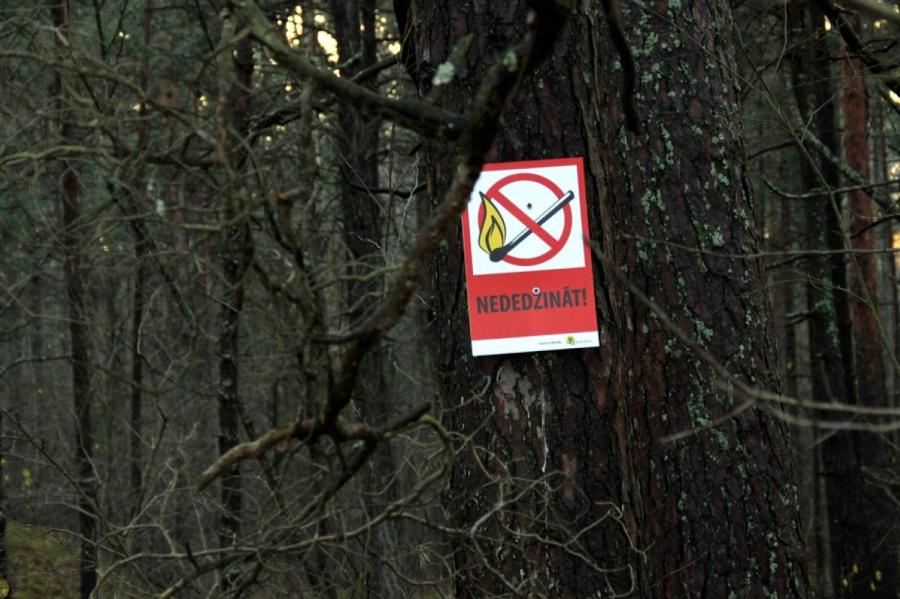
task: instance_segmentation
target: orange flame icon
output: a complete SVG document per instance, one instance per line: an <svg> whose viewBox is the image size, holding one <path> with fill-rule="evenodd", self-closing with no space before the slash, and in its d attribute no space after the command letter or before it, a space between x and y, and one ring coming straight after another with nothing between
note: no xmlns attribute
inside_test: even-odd
<svg viewBox="0 0 900 599"><path fill-rule="evenodd" d="M481 224L479 239L479 247L484 251L489 254L493 251L503 247L506 239L506 227L502 216L493 203L484 193L480 193L484 209L484 218Z"/></svg>

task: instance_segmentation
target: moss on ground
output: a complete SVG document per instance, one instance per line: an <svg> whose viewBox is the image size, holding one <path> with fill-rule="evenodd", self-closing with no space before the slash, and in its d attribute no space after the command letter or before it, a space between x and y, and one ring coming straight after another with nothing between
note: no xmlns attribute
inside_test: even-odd
<svg viewBox="0 0 900 599"><path fill-rule="evenodd" d="M8 520L7 527L7 537L9 561L9 580L15 599L36 599L78 597L78 550L76 541L63 533ZM4 585L0 584L0 596Z"/></svg>

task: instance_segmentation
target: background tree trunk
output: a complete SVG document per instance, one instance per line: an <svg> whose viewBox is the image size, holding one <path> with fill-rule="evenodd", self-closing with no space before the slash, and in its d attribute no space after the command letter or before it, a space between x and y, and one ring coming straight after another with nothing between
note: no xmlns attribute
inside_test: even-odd
<svg viewBox="0 0 900 599"><path fill-rule="evenodd" d="M379 185L379 143L381 120L373 115L366 115L350 110L340 110L337 115L340 127L337 134L339 185L341 203L343 240L346 245L350 281L344 294L348 307L347 313L351 331L362 323L383 292L383 277L366 277L365 274L384 267L387 261L388 244L387 233L390 229L390 212L374 191ZM341 76L350 78L358 75L376 63L375 0L332 0L331 5ZM367 355L362 366L356 396L356 405L363 420L374 426L383 426L397 410L396 402L389 398L386 386L386 348L375 347ZM368 597L391 597L400 594L395 575L382 563L398 552L390 541L391 522L375 528L366 545L366 592ZM372 517L391 501L391 476L395 469L390 443L376 449L362 484L366 517ZM362 83L374 89L377 74Z"/></svg>
<svg viewBox="0 0 900 599"><path fill-rule="evenodd" d="M93 439L90 405L91 385L90 359L88 353L88 339L85 284L86 274L81 248L79 195L80 183L74 164L64 158L61 162L60 191L62 222L61 236L64 264L64 283L66 291L72 373L73 407L76 421L74 462L78 489L78 514L80 539L80 594L85 599L90 596L97 583L97 525L96 484L92 463ZM78 144L77 134L74 128L69 86L72 80L61 72L56 77L57 107L60 125L59 134L65 143L73 146ZM56 42L59 60L66 61L69 41L69 6L67 0L58 0L51 7L53 25L59 32Z"/></svg>
<svg viewBox="0 0 900 599"><path fill-rule="evenodd" d="M848 571L845 563L842 569L851 589L851 596L895 598L900 584L898 573L898 543L896 503L891 500L889 486L891 466L890 461L891 450L887 438L873 433L853 433L853 450L856 455L855 471L863 473L861 506L871 531L869 539L862 541L862 555L854 555ZM885 341L878 311L878 257L871 252L875 249L875 229L868 227L876 218L872 198L866 190L858 189L849 192L851 248L861 251L850 259L849 289L855 364L855 379L858 403L862 406L884 408L889 406L882 348ZM846 163L866 180L871 180L869 141L868 95L861 61L847 57L843 62L843 80L844 154ZM861 20L857 16L851 20L859 31Z"/></svg>
<svg viewBox="0 0 900 599"><path fill-rule="evenodd" d="M819 138L832 140L831 147L836 144L835 113L828 53L818 27L824 17L810 3L790 3L788 15L793 50L790 56L792 88L801 118ZM809 354L812 397L822 401L845 401L848 397L846 370L853 366L842 361L841 338L836 332L837 304L832 297L839 292L833 283L829 257L819 255L806 257L806 300L808 315ZM813 544L809 550L812 560L816 565L814 586L818 589L833 589L830 555L831 547L828 523L828 505L823 499L829 495L828 480L822 474L824 460L820 429L814 428L812 451L816 452L815 462L817 479L814 483ZM833 213L828 194L803 203L805 226L803 247L811 249L825 249L829 247L829 213ZM802 189L812 191L826 185L836 187L839 182L839 174L833 164L823 160L811 161L798 151ZM807 412L806 417L816 420L820 414Z"/></svg>
<svg viewBox="0 0 900 599"><path fill-rule="evenodd" d="M832 191L840 187L840 170L833 160L821 157L813 161L802 157L801 172L805 190L821 190L821 196L806 201L808 249L829 249L830 257L809 256L808 308L811 314L810 331L812 390L814 400L857 404L863 391L867 397L884 396L883 366L878 348L877 324L870 306L849 300L848 284L852 294L860 298L864 292L857 272L848 283L845 249L850 249L843 231L840 196ZM854 431L827 431L821 438L822 464L828 519L827 533L832 589L836 597L891 596L894 591L873 583L882 551L877 548L884 536L876 533L879 510L867 495L861 444L871 443ZM794 92L801 118L834 156L841 156L841 138L838 130L836 94L828 40L822 26L824 16L814 3L790 3L788 18L793 38L792 71ZM864 89L857 88L861 81L849 83L851 87L845 100L846 150L853 148L853 164L868 174L868 137L859 138L859 127L867 121ZM873 298L877 296L868 271L875 266L871 256L853 256ZM851 194L851 212L872 215L870 199ZM879 371L879 381L864 389L858 383ZM811 414L811 418L830 418L829 414ZM896 555L886 558L896 568ZM857 238L856 244L865 243L865 239Z"/></svg>
<svg viewBox="0 0 900 599"><path fill-rule="evenodd" d="M143 387L143 359L140 353L145 294L146 266L148 247L146 236L141 230L142 224L135 221L132 232L134 255L134 278L132 296L131 349L131 388L129 424L130 509L134 515L139 512L142 498L142 445L143 423L142 419ZM146 0L142 23L144 45L148 47L152 44L152 23L154 4L152 0ZM142 120L138 132L139 145L146 148L149 143L149 127L147 121L147 102L142 102L139 110ZM140 191L136 195L141 198L146 188L145 169L139 167L135 181L136 185ZM142 87L147 88L149 81L149 63L146 53L142 61Z"/></svg>
<svg viewBox="0 0 900 599"><path fill-rule="evenodd" d="M853 299L850 303L854 345L858 401L863 405L884 407L886 403L886 381L882 352L881 332L878 321L878 268L877 257L870 253L857 253L850 262L849 292ZM861 62L847 57L842 63L844 76L842 109L844 124L843 148L846 164L867 180L871 178L869 142L868 96ZM862 229L873 222L875 217L873 201L866 189L858 189L849 192L851 248L865 252L875 250L875 229Z"/></svg>
<svg viewBox="0 0 900 599"><path fill-rule="evenodd" d="M805 596L789 444L783 425L762 410L749 410L712 428L666 443L665 436L707 425L736 407L736 399L717 389L715 375L609 272L596 267L602 348L471 359L465 310L462 250L458 237L450 242L436 269L435 334L446 409L452 425L468 443L461 452L446 503L459 529L479 525L457 550L457 595L520 594L571 596L627 591L633 583L639 597L724 597L762 590L779 596ZM760 262L728 259L727 254L753 252L759 243L754 207L745 183L731 48L726 44L731 20L726 2L682 3L676 14L631 8L623 17L641 79L634 97L644 130L637 136L623 130L622 70L600 14L590 8L577 11L553 61L525 80L489 159L500 161L576 156L585 157L591 232L607 256L685 332L740 379L774 391L779 385ZM473 45L443 99L452 109L464 106L490 58L515 38L526 14L522 3L466 5L430 0L414 2L419 81L428 82L458 39L472 32ZM432 155L432 195L439 195L450 175L441 157ZM700 249L685 252L668 242Z"/></svg>
<svg viewBox="0 0 900 599"><path fill-rule="evenodd" d="M251 80L254 65L252 42L248 35L243 35L235 42L233 51L224 55L220 62L219 138L217 144L225 169L221 176L224 186L222 217L224 236L221 247L221 258L224 287L224 299L221 310L218 354L219 380L218 398L219 436L218 450L221 455L239 442L239 430L241 419L239 384L240 321L245 299L245 279L252 260L252 243L245 210L246 192L242 179L246 153L244 146L249 131ZM235 544L239 536L242 508L241 469L237 467L222 478L221 487L222 512L219 535L220 546L225 547ZM222 40L230 42L239 29L233 16L227 16L223 25ZM233 572L225 571L223 579L223 588L229 588Z"/></svg>

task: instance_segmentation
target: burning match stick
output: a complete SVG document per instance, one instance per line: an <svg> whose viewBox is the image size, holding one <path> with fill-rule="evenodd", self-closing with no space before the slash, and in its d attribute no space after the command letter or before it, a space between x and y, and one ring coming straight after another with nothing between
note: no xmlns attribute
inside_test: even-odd
<svg viewBox="0 0 900 599"><path fill-rule="evenodd" d="M489 257L492 262L497 262L501 260L513 249L529 236L533 231L527 227L507 244L490 252ZM535 223L542 225L558 212L564 206L574 198L574 194L571 190L567 192L537 218Z"/></svg>

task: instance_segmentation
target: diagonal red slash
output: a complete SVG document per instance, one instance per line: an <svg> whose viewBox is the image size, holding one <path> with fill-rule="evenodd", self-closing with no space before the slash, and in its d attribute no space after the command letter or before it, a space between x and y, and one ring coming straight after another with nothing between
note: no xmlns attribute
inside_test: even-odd
<svg viewBox="0 0 900 599"><path fill-rule="evenodd" d="M498 203L510 213L514 217L521 222L551 248L555 248L563 243L565 240L558 240L551 235L529 216L525 213L512 202L500 191L494 191L492 199Z"/></svg>

